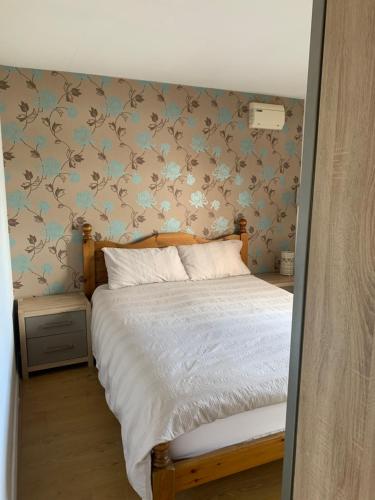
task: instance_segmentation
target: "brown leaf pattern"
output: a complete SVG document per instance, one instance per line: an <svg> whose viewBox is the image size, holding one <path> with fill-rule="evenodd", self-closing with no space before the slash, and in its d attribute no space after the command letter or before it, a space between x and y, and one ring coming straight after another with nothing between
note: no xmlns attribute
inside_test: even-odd
<svg viewBox="0 0 375 500"><path fill-rule="evenodd" d="M0 115L2 123L3 149L7 187L8 214L15 293L17 297L74 290L82 288L81 227L86 220L93 224L95 240L108 238L123 242L130 242L157 232L184 231L212 238L233 231L235 220L242 216L247 217L249 236L249 265L254 272L273 270L282 249L292 249L294 244L296 211L295 192L299 182L303 108L303 101L244 93L79 74L0 67ZM251 100L284 104L287 112L286 124L282 132L248 129L248 104Z"/></svg>

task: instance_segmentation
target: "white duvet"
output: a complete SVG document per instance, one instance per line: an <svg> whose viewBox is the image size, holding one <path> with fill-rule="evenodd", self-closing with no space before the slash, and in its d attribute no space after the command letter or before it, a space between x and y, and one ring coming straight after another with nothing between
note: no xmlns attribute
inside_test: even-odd
<svg viewBox="0 0 375 500"><path fill-rule="evenodd" d="M212 280L162 283L134 286L111 291L105 285L98 288L93 295L92 331L94 352L101 382L105 389L108 405L120 422L128 477L133 487L144 500L152 499L150 452L155 445L171 440L206 423L252 409L286 401L292 307L293 295L252 276L243 276Z"/></svg>

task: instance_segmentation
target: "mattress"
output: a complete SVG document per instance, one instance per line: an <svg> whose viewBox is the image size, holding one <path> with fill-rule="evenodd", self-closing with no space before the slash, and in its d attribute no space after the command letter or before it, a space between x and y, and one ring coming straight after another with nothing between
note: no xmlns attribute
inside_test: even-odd
<svg viewBox="0 0 375 500"><path fill-rule="evenodd" d="M286 409L286 402L273 405L271 405L244 412L222 419L220 419L208 424L204 424L192 431L181 435L171 442L170 449L170 454L172 459L180 459L193 457L235 444L256 439L279 432L285 431Z"/></svg>
<svg viewBox="0 0 375 500"><path fill-rule="evenodd" d="M135 286L110 291L106 285L97 288L93 296L92 323L93 350L99 372L99 379L105 389L108 405L120 422L129 481L142 498L147 500L152 499L150 451L159 443L173 441L172 454L179 457L199 454L204 446L206 451L284 429L284 416L277 412L286 400L287 392L291 323L293 295L253 276L240 276L213 280L159 283ZM262 427L267 413L270 425ZM231 429L234 425L244 430ZM210 439L205 443L203 435Z"/></svg>

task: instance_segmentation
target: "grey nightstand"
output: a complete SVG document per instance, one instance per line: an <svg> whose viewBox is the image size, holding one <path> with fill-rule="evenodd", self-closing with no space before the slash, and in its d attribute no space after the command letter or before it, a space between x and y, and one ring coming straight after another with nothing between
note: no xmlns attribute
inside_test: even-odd
<svg viewBox="0 0 375 500"><path fill-rule="evenodd" d="M29 373L34 371L77 363L88 362L89 366L93 365L91 346L91 339L90 322L91 310L90 303L82 292L18 299L18 311L22 366L22 378L28 378Z"/></svg>

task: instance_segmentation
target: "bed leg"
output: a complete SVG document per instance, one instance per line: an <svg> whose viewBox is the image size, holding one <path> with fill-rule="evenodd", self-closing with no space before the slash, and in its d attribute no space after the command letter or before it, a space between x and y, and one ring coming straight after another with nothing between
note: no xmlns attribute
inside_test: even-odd
<svg viewBox="0 0 375 500"><path fill-rule="evenodd" d="M175 500L175 469L172 461L169 456L169 443L163 443L153 447L152 462L152 480L153 500Z"/></svg>

